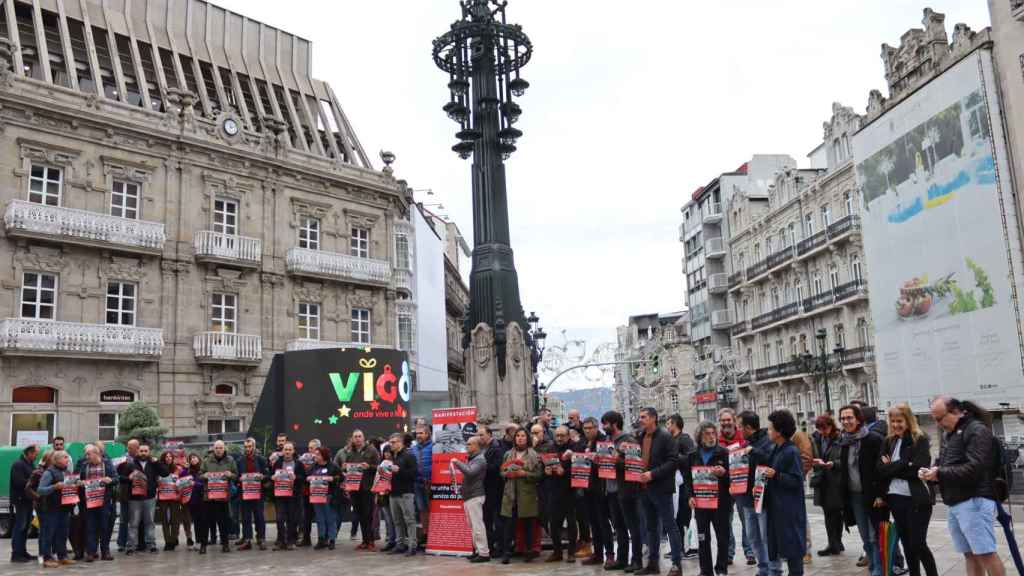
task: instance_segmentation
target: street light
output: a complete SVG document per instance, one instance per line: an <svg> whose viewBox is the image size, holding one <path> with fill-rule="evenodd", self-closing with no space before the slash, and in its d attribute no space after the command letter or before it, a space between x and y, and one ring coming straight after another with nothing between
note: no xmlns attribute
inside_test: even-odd
<svg viewBox="0 0 1024 576"><path fill-rule="evenodd" d="M827 351L827 331L823 328L816 330L815 338L818 344L819 355L815 358L810 352L806 352L794 359L802 372L808 372L816 377L820 376L823 385L825 400L825 409L828 414L832 414L831 396L828 378L828 373L840 370L843 365L843 357L845 350L841 344L837 343L835 347L831 359Z"/></svg>
<svg viewBox="0 0 1024 576"><path fill-rule="evenodd" d="M534 413L539 415L540 407L540 397L544 389L539 382L539 367L543 357L547 335L543 329L539 326L540 320L535 312L531 312L527 320L529 327L528 333L532 367L534 380L533 384L534 402Z"/></svg>

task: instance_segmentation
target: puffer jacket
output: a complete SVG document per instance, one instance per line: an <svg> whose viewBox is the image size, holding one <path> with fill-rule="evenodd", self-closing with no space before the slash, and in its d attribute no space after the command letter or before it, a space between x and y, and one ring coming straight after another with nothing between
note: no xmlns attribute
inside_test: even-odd
<svg viewBox="0 0 1024 576"><path fill-rule="evenodd" d="M429 490L431 482L432 460L432 453L433 443L429 440L422 444L418 444L412 449L417 459L417 469L416 484L418 488Z"/></svg>
<svg viewBox="0 0 1024 576"><path fill-rule="evenodd" d="M938 484L944 503L949 506L977 497L995 499L991 473L993 437L991 432L983 422L971 416L964 415L960 420L954 430L944 434L944 439L939 458Z"/></svg>

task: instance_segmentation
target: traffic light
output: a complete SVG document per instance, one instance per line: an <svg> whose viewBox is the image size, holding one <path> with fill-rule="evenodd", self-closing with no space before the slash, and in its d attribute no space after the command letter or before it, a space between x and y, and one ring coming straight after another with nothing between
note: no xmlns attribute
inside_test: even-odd
<svg viewBox="0 0 1024 576"><path fill-rule="evenodd" d="M660 357L656 354L652 354L649 358L651 372L654 376L658 376L660 372Z"/></svg>

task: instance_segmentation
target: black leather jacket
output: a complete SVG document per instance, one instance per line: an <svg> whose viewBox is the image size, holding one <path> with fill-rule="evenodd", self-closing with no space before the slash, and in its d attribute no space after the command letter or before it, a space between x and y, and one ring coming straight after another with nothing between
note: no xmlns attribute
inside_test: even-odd
<svg viewBox="0 0 1024 576"><path fill-rule="evenodd" d="M938 481L944 503L950 506L977 497L995 499L991 475L993 438L992 433L983 422L973 417L965 415L960 420L953 431L945 433L943 445L940 451Z"/></svg>

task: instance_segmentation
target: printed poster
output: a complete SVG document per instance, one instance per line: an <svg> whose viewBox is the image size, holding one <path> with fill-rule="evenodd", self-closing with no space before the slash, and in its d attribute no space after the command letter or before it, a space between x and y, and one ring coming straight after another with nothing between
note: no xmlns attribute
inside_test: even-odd
<svg viewBox="0 0 1024 576"><path fill-rule="evenodd" d="M249 501L256 500L260 500L262 495L261 487L262 475L258 473L245 473L240 476L242 496L242 500Z"/></svg>
<svg viewBox="0 0 1024 576"><path fill-rule="evenodd" d="M758 465L755 470L755 475L753 491L754 509L756 513L760 514L763 508L764 493L767 483L767 477L765 473L769 468L768 466Z"/></svg>
<svg viewBox="0 0 1024 576"><path fill-rule="evenodd" d="M463 407L459 408L434 409L432 413L433 437L431 480L430 524L426 551L433 554L467 556L473 552L471 531L465 516L461 490L462 481L461 474L452 475L450 461L457 459L466 462L466 441L476 434L477 407Z"/></svg>
<svg viewBox="0 0 1024 576"><path fill-rule="evenodd" d="M344 480L344 490L347 492L356 492L360 490L361 485L364 472L359 463L351 463L345 465Z"/></svg>
<svg viewBox="0 0 1024 576"><path fill-rule="evenodd" d="M293 472L285 468L280 468L273 476L274 496L278 498L287 498L294 496L294 487L295 477Z"/></svg>
<svg viewBox="0 0 1024 576"><path fill-rule="evenodd" d="M207 481L206 492L207 500L214 501L224 501L228 500L229 494L229 483L226 472L211 472L207 474Z"/></svg>
<svg viewBox="0 0 1024 576"><path fill-rule="evenodd" d="M588 452L586 453L574 453L572 457L571 474L571 488L577 488L588 489L590 480L594 455Z"/></svg>
<svg viewBox="0 0 1024 576"><path fill-rule="evenodd" d="M391 490L391 482L393 474L392 470L393 462L390 460L383 460L378 466L371 492L379 494L389 493Z"/></svg>
<svg viewBox="0 0 1024 576"><path fill-rule="evenodd" d="M79 500L78 488L79 484L79 475L76 473L68 473L64 475L64 485L61 492L61 505L73 505L78 504Z"/></svg>
<svg viewBox="0 0 1024 576"><path fill-rule="evenodd" d="M746 493L749 482L749 450L737 444L733 444L728 447L729 455L729 463L730 485L729 491L731 495L741 495Z"/></svg>
<svg viewBox="0 0 1024 576"><path fill-rule="evenodd" d="M105 486L99 478L85 481L85 487L86 509L93 509L102 507L104 503L105 493Z"/></svg>
<svg viewBox="0 0 1024 576"><path fill-rule="evenodd" d="M190 501L194 485L194 479L190 476L189 476L179 478L177 484L177 488L179 495L181 504L188 504Z"/></svg>
<svg viewBox="0 0 1024 576"><path fill-rule="evenodd" d="M178 495L176 479L177 478L171 475L158 478L157 495L159 501L170 501L177 500L179 496Z"/></svg>
<svg viewBox="0 0 1024 576"><path fill-rule="evenodd" d="M718 477L713 474L713 467L707 466L692 466L693 487L693 495L695 502L695 507L698 509L714 510L718 508L719 484Z"/></svg>
<svg viewBox="0 0 1024 576"><path fill-rule="evenodd" d="M612 480L616 479L614 448L614 442L597 442L596 446L597 452L596 457L598 465L598 477L601 479Z"/></svg>
<svg viewBox="0 0 1024 576"><path fill-rule="evenodd" d="M147 477L143 472L136 470L130 474L131 484L131 496L144 497L148 494Z"/></svg>
<svg viewBox="0 0 1024 576"><path fill-rule="evenodd" d="M624 463L625 467L624 480L628 482L640 482L640 478L644 471L644 464L642 458L642 450L640 445L636 443L622 442L620 447L624 455Z"/></svg>
<svg viewBox="0 0 1024 576"><path fill-rule="evenodd" d="M331 477L327 476L317 475L308 478L310 490L309 499L310 504L326 504L328 501Z"/></svg>

